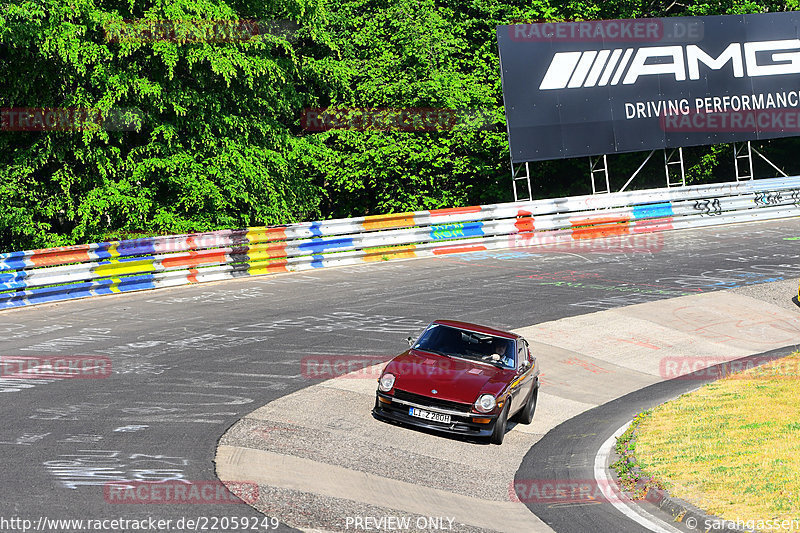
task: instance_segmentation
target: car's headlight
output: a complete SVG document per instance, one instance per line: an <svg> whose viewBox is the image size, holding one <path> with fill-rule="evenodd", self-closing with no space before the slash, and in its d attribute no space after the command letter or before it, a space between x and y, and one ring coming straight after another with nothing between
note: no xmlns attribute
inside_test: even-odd
<svg viewBox="0 0 800 533"><path fill-rule="evenodd" d="M388 392L393 388L395 381L395 375L387 373L380 378L379 383L379 390L383 392Z"/></svg>
<svg viewBox="0 0 800 533"><path fill-rule="evenodd" d="M496 400L494 396L490 394L484 394L479 397L475 403L474 406L476 410L482 413L487 413L494 409L496 405Z"/></svg>

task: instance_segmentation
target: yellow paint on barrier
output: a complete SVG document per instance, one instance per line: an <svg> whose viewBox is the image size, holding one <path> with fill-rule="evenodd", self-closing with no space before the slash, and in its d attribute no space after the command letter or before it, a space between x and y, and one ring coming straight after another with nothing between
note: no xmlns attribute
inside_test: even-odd
<svg viewBox="0 0 800 533"><path fill-rule="evenodd" d="M415 249L416 245L411 245L400 248L396 247L376 247L365 250L366 255L362 257L362 261L367 262L377 262L391 259L408 258L416 257Z"/></svg>
<svg viewBox="0 0 800 533"><path fill-rule="evenodd" d="M247 255L253 263L254 262L266 260L274 258L285 258L287 255L285 243L272 243L274 244L263 243L249 246L247 253Z"/></svg>
<svg viewBox="0 0 800 533"><path fill-rule="evenodd" d="M269 263L260 263L255 265L251 265L247 270L248 274L253 276L258 275L282 272L288 272L287 263L285 260L280 261L276 261Z"/></svg>
<svg viewBox="0 0 800 533"><path fill-rule="evenodd" d="M153 272L153 259L129 261L121 261L115 260L108 264L98 265L93 269L93 273L100 277L110 277L149 272Z"/></svg>
<svg viewBox="0 0 800 533"><path fill-rule="evenodd" d="M111 278L112 282L113 283L109 286L109 290L114 293L120 293L121 291L119 287L120 282L121 284L121 279L118 277L113 277L115 278Z"/></svg>
<svg viewBox="0 0 800 533"><path fill-rule="evenodd" d="M285 241L286 237L285 228L278 227L274 228L266 227L253 227L248 229L246 236L249 243L260 243L272 241Z"/></svg>
<svg viewBox="0 0 800 533"><path fill-rule="evenodd" d="M379 215L369 216L365 217L363 224L364 229L368 231L380 229L384 229L410 227L415 225L414 217L413 213L401 213L399 214Z"/></svg>
<svg viewBox="0 0 800 533"><path fill-rule="evenodd" d="M120 254L117 249L117 247L119 243L119 241L111 241L111 246L108 247L107 251L109 255L113 258L116 258L120 256Z"/></svg>

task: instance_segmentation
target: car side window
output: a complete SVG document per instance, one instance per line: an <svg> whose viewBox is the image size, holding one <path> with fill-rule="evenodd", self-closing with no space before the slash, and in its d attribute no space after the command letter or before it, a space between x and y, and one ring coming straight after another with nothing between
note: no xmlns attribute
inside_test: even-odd
<svg viewBox="0 0 800 533"><path fill-rule="evenodd" d="M520 361L526 361L532 365L533 359L528 342L523 340L519 342L521 345L519 357Z"/></svg>

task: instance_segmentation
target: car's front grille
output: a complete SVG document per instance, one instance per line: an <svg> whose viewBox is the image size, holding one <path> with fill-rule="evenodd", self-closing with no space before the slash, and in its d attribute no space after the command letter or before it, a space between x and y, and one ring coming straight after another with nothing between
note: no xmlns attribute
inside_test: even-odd
<svg viewBox="0 0 800 533"><path fill-rule="evenodd" d="M427 396L423 396L398 389L395 389L394 394L394 398L411 402L424 406L436 407L446 409L467 413L471 410L472 405L435 398Z"/></svg>

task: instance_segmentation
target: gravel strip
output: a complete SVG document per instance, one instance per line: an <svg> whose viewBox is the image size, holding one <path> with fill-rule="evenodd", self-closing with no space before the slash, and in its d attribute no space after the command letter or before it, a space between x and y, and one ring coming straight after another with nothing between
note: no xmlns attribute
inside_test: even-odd
<svg viewBox="0 0 800 533"><path fill-rule="evenodd" d="M800 312L800 307L797 303L798 278L778 281L748 285L731 289L728 290L733 293L749 297L769 303L785 309Z"/></svg>

